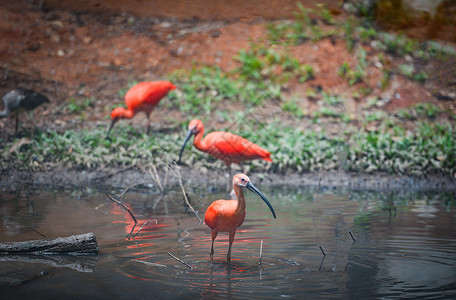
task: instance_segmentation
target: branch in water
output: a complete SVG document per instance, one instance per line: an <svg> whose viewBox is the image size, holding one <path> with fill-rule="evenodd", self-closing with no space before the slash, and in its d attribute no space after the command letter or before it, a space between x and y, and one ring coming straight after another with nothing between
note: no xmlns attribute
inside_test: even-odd
<svg viewBox="0 0 456 300"><path fill-rule="evenodd" d="M180 259L175 256L169 252L167 252L167 254L175 259L188 267L188 268L193 269L193 267L187 263Z"/></svg>
<svg viewBox="0 0 456 300"><path fill-rule="evenodd" d="M127 206L119 200L113 195L107 192L106 191L106 195L113 201L125 208L133 219L135 223L131 230L131 232L126 236L130 236L133 232L133 231L137 224L137 220L133 214Z"/></svg>
<svg viewBox="0 0 456 300"><path fill-rule="evenodd" d="M350 231L349 232L349 233L354 243L356 241L354 237Z"/></svg>
<svg viewBox="0 0 456 300"><path fill-rule="evenodd" d="M326 255L321 246L319 246L320 249L323 255L326 256Z"/></svg>
<svg viewBox="0 0 456 300"><path fill-rule="evenodd" d="M149 223L151 221L155 221L157 225L158 223L159 222L155 219L150 219L145 222L143 224L134 235L131 236L132 239L136 239L135 238L139 232L143 229L143 227Z"/></svg>
<svg viewBox="0 0 456 300"><path fill-rule="evenodd" d="M263 243L263 240L261 240L260 249L259 259L259 263L261 266L262 258Z"/></svg>
<svg viewBox="0 0 456 300"><path fill-rule="evenodd" d="M53 239L33 240L21 242L0 243L0 254L70 254L77 255L98 254L98 246L96 238L93 233L85 233L87 234L76 235L65 237L60 237Z"/></svg>

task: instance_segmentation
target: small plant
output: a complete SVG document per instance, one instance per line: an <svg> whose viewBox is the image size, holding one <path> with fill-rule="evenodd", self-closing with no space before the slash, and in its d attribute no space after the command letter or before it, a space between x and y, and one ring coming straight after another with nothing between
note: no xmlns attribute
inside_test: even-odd
<svg viewBox="0 0 456 300"><path fill-rule="evenodd" d="M90 107L96 102L96 98L85 98L79 101L72 97L67 105L66 109L68 113L75 114L80 114Z"/></svg>
<svg viewBox="0 0 456 300"><path fill-rule="evenodd" d="M377 37L377 32L373 27L369 26L368 28L361 26L359 28L359 35L361 42L365 44L373 40Z"/></svg>
<svg viewBox="0 0 456 300"><path fill-rule="evenodd" d="M421 82L425 82L428 77L427 73L423 71L421 71L413 75L413 80L416 81Z"/></svg>
<svg viewBox="0 0 456 300"><path fill-rule="evenodd" d="M335 22L333 18L330 10L323 4L318 3L314 5L316 5L317 9L313 10L314 13L322 18L322 19L326 24L331 25L335 24Z"/></svg>
<svg viewBox="0 0 456 300"><path fill-rule="evenodd" d="M294 116L300 118L304 116L303 112L301 108L295 99L291 99L287 101L285 101L282 105L282 110L285 111L289 112Z"/></svg>
<svg viewBox="0 0 456 300"><path fill-rule="evenodd" d="M355 43L355 36L356 28L358 24L355 18L351 16L347 18L347 19L343 24L343 29L344 31L343 38L345 41L347 50L350 52L354 49Z"/></svg>
<svg viewBox="0 0 456 300"><path fill-rule="evenodd" d="M413 66L414 65L402 64L398 66L398 69L399 73L409 78L413 78L413 75L415 70Z"/></svg>
<svg viewBox="0 0 456 300"><path fill-rule="evenodd" d="M341 104L342 100L341 96L334 94L327 93L324 91L323 90L322 95L323 99L325 103L332 106L336 106L340 104Z"/></svg>
<svg viewBox="0 0 456 300"><path fill-rule="evenodd" d="M382 69L382 75L380 81L380 86L382 90L387 89L385 88L389 85L392 74L392 72L390 70L386 69Z"/></svg>

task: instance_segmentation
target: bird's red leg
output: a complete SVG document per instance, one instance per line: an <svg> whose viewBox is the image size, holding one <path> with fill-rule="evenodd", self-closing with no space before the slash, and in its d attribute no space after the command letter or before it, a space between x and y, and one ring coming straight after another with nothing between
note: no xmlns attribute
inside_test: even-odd
<svg viewBox="0 0 456 300"><path fill-rule="evenodd" d="M218 231L214 230L212 230L212 242L210 255L211 261L211 265L213 262L214 247L214 243L218 233Z"/></svg>
<svg viewBox="0 0 456 300"><path fill-rule="evenodd" d="M231 254L232 244L234 240L235 235L235 231L231 231L229 234L229 248L227 256L227 260L228 264L230 264L231 258Z"/></svg>

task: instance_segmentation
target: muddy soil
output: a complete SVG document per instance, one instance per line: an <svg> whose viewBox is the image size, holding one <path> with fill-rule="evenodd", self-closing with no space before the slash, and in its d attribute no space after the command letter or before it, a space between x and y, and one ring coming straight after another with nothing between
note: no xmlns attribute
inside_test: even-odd
<svg viewBox="0 0 456 300"><path fill-rule="evenodd" d="M52 103L35 111L36 126L60 132L72 128L92 128L99 125L107 125L112 103L123 101L117 92L130 82L163 79L173 70L190 68L194 65L216 65L226 72L238 65L233 57L241 49L246 49L251 41L255 41L266 34L265 24L268 20L290 18L296 7L295 1L268 0L264 1L230 1L229 5L224 1L86 1L36 1L20 0L12 2L0 0L0 78L0 94L4 95L7 91L16 87L32 88L48 95ZM285 92L290 95L304 95L309 88L319 88L350 96L358 87L348 87L347 82L338 76L336 71L342 62L354 63L356 55L348 52L342 40L323 39L315 43L306 43L291 49L293 55L301 62L315 66L316 78L303 84L292 82L286 86ZM453 95L456 91L454 81L440 80L456 68L454 62L427 64L426 72L433 75L424 85L398 76L385 91L374 86L372 96L378 95L386 99L384 109L391 112L421 102L430 102L440 107L455 111L456 99L452 98L441 100L438 95ZM54 174L37 173L32 175L36 180L50 183L64 179L71 183L84 182L91 177L103 177L112 171L96 170L84 173L68 170L56 170ZM68 102L88 98L98 99L84 111L83 121L68 110ZM157 109L153 116L153 125L155 129L166 124L166 117L180 118L180 112L167 110L163 107ZM14 132L14 118L0 119L0 139L9 140ZM345 13L338 5L338 1L325 1L333 11L336 18L345 18ZM2 170L2 180L21 178L28 175L20 172L16 174L10 170ZM135 177L135 172L122 172L121 177L109 176L112 184L119 184L126 175ZM377 68L370 68L368 77L371 82L377 82L381 73ZM352 114L356 114L367 99L352 100ZM316 107L304 98L302 105L311 110ZM314 6L313 1L299 1L308 7ZM141 115L131 122L144 122ZM306 181L297 175L293 182ZM308 178L315 178L316 174L310 174ZM392 63L401 63L402 58Z"/></svg>

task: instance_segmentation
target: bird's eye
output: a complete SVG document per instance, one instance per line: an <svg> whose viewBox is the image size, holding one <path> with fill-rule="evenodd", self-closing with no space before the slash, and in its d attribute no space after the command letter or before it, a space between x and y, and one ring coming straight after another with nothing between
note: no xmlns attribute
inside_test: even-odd
<svg viewBox="0 0 456 300"><path fill-rule="evenodd" d="M243 178L241 178L241 181L244 182L246 180Z"/></svg>

